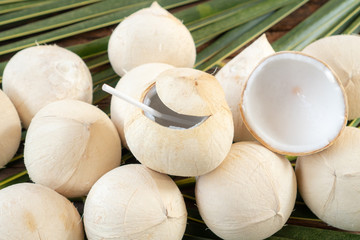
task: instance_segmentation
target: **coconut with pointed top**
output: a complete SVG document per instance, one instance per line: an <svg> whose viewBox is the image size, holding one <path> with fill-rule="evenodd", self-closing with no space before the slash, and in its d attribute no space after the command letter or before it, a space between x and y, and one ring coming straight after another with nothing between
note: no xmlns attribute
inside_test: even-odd
<svg viewBox="0 0 360 240"><path fill-rule="evenodd" d="M58 100L67 99L73 99L83 101L88 103L92 103L92 80L90 72L86 65L80 57L74 53L64 48L54 45L40 45L21 50L11 58L4 69L2 86L4 91L12 101L16 108L20 117L23 127L28 128L30 122L33 117L41 108L50 103Z"/></svg>
<svg viewBox="0 0 360 240"><path fill-rule="evenodd" d="M243 239L247 240L256 239L264 239L272 235L283 227L292 212L295 203L296 195L296 178L292 167L289 161L284 157L274 153L257 142L243 142L234 143L228 155L218 168L211 172L197 178L195 190L196 203L200 214L206 225L217 235L223 239L230 240L236 240Z"/></svg>
<svg viewBox="0 0 360 240"><path fill-rule="evenodd" d="M24 240L39 239L66 240L84 240L84 235L83 224L79 213L72 203L68 199L49 188L38 184L28 183L19 183L0 190L0 239L20 239Z"/></svg>
<svg viewBox="0 0 360 240"><path fill-rule="evenodd" d="M295 156L311 154L323 150L334 142L345 126L347 121L347 104L345 92L335 73L323 62L301 52L280 52L269 56L259 63L249 77L242 93L241 112L244 122L256 139L272 150L278 153Z"/></svg>
<svg viewBox="0 0 360 240"><path fill-rule="evenodd" d="M246 48L231 60L223 66L215 76L217 78L224 90L227 102L232 112L234 123L234 140L235 142L247 140L252 140L256 139L252 136L243 123L240 111L241 93L248 77L253 70L262 59L274 53L274 51L267 39L265 34L264 34Z"/></svg>
<svg viewBox="0 0 360 240"><path fill-rule="evenodd" d="M185 232L187 217L187 213L183 197L177 186L169 176L151 170L140 164L130 164L116 168L102 176L94 185L90 191L85 202L84 211L84 223L86 234L89 240L106 239L125 239L173 240L181 240Z"/></svg>
<svg viewBox="0 0 360 240"><path fill-rule="evenodd" d="M20 119L14 105L4 92L0 90L0 168L7 164L15 154L19 147L21 138L21 124Z"/></svg>
<svg viewBox="0 0 360 240"><path fill-rule="evenodd" d="M360 117L360 66L360 35L336 35L323 38L316 41L306 47L301 51L323 61L333 69L338 76L343 85L348 99L349 108L348 119L354 119Z"/></svg>
<svg viewBox="0 0 360 240"><path fill-rule="evenodd" d="M142 86L141 92L137 92L138 101L143 102L158 111L181 119L182 123L174 122L157 118L137 108L131 108L124 121L124 131L126 140L130 150L139 161L154 170L172 175L185 176L195 176L204 174L216 168L225 158L231 147L234 129L231 112L226 102L223 90L217 80L210 74L190 68L171 68L160 73L153 81Z"/></svg>
<svg viewBox="0 0 360 240"><path fill-rule="evenodd" d="M61 100L49 104L40 110L33 119L28 130L25 141L24 156L24 160L29 176L34 182L45 185L67 197L78 197L85 196L93 185L103 174L120 165L121 157L121 142L115 127L110 119L104 112L93 105L76 100Z"/></svg>
<svg viewBox="0 0 360 240"><path fill-rule="evenodd" d="M162 72L168 69L173 68L173 66L167 64L161 63L147 63L134 68L123 76L117 84L115 89L127 95L132 98L136 99L140 99L143 93L149 86L155 82L155 78ZM129 110L136 107L127 102L116 97L112 97L110 105L111 119L115 125L119 133L121 140L122 145L127 148L128 148L124 132L124 120L127 115L132 110Z"/></svg>
<svg viewBox="0 0 360 240"><path fill-rule="evenodd" d="M194 41L189 31L181 21L163 8L155 1L150 7L142 9L132 14L123 20L114 30L109 40L108 49L108 54L111 65L114 70L118 75L122 76L133 68L146 63L153 63L157 62L170 64L176 67L193 67L195 62L196 54L196 50Z"/></svg>
<svg viewBox="0 0 360 240"><path fill-rule="evenodd" d="M360 186L359 182L360 176L360 129L353 127L346 127L334 144L325 150L318 153L307 156L298 157L296 164L296 173L299 191L305 203L316 216L328 224L337 228L350 231L360 231Z"/></svg>

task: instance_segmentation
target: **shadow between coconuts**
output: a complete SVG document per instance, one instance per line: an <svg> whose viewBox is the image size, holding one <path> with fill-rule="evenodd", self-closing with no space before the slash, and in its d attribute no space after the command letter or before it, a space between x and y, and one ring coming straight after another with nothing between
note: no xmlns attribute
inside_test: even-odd
<svg viewBox="0 0 360 240"><path fill-rule="evenodd" d="M246 127L249 131L259 142L272 151L283 155L298 156L309 155L323 150L332 145L333 143L339 136L345 127L347 122L348 114L348 108L347 97L345 91L341 82L333 69L329 65L322 61L310 55L301 52L295 51L282 51L273 54L261 60L248 77L245 83L243 91L241 93L241 100L239 105L241 116L243 120ZM262 65L266 61L270 58L277 56L282 54L296 54L307 57L319 63L331 72L331 74L341 92L342 100L344 104L344 112L342 116L343 118L340 129L337 133L336 136L329 140L327 144L315 149L313 149L306 151L290 151L278 149L272 146L259 135L251 126L246 116L246 111L244 108L244 96L247 90L248 84L249 86L249 81L258 67ZM323 107L328 107L327 105ZM313 120L316 121L316 119Z"/></svg>

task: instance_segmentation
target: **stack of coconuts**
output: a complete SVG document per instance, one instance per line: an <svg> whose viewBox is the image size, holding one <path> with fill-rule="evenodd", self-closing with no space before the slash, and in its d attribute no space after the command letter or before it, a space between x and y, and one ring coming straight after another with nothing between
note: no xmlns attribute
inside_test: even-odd
<svg viewBox="0 0 360 240"><path fill-rule="evenodd" d="M91 74L82 60L75 54L58 46L38 46L25 49L14 55L6 66L3 77L3 90L0 94L1 113L0 126L0 166L4 166L12 157L19 146L22 126L27 129L23 159L32 182L13 185L0 191L0 236L5 239L84 239L84 229L88 239L182 239L186 228L187 212L181 192L170 176L196 176L195 197L200 214L206 224L215 234L224 239L262 239L270 236L282 228L293 210L298 186L304 201L319 218L332 226L351 231L360 231L360 129L345 127L347 120L360 117L360 67L358 62L360 37L354 36L337 36L321 39L305 48L303 52L274 52L264 34L224 66L215 76L193 69L196 56L195 45L190 33L181 22L155 2L150 7L140 10L122 21L110 36L108 52L112 68L122 77L115 89L153 109L178 120L163 119L113 96L111 100L111 118L92 104L92 85ZM140 163L121 166L121 146L128 148ZM83 220L68 198L86 196ZM296 174L285 155L299 156L296 163Z"/></svg>

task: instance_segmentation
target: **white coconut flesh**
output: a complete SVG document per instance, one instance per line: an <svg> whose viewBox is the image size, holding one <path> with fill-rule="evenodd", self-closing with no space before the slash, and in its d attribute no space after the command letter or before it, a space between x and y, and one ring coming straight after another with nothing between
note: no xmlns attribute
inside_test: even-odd
<svg viewBox="0 0 360 240"><path fill-rule="evenodd" d="M147 93L144 99L144 104L148 105L148 106L166 116L162 118L160 117L156 117L148 112L144 112L145 116L159 124L163 126L172 128L177 129L188 129L197 126L206 120L209 116L195 116L180 114L167 107L161 100L158 95L156 89L155 84ZM167 118L167 116L171 116Z"/></svg>
<svg viewBox="0 0 360 240"><path fill-rule="evenodd" d="M281 52L270 56L261 62L249 77L244 90L241 108L241 112L246 125L254 136L267 147L279 153L291 155L303 155L318 151L330 145L338 136L346 124L347 116L347 106L346 97L340 82L330 68L322 62L309 56L295 52Z"/></svg>

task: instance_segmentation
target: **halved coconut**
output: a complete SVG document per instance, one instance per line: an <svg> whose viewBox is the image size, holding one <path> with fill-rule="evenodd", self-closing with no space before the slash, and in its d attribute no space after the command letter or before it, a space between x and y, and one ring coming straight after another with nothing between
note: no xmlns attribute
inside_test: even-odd
<svg viewBox="0 0 360 240"><path fill-rule="evenodd" d="M148 114L137 108L132 108L125 120L124 131L128 146L136 158L142 163L152 169L164 173L181 176L195 176L204 174L216 168L225 158L231 147L234 129L231 112L226 102L223 90L217 80L211 75L198 70L187 68L173 68L162 72L156 79L156 83L149 86L138 100L161 112L165 112L170 115L182 119L183 123L164 121Z"/></svg>
<svg viewBox="0 0 360 240"><path fill-rule="evenodd" d="M0 168L7 164L15 154L20 144L21 136L21 124L20 119L15 107L11 101L4 92L0 90Z"/></svg>
<svg viewBox="0 0 360 240"><path fill-rule="evenodd" d="M96 239L127 239L140 240L144 239L153 240L178 240L182 239L186 227L187 213L185 203L180 191L172 179L168 176L151 170L140 164L129 164L117 168L107 173L98 180L92 188L86 200L84 208L84 222L86 234L89 240Z"/></svg>
<svg viewBox="0 0 360 240"><path fill-rule="evenodd" d="M283 227L292 212L295 203L296 193L296 178L292 167L289 161L283 156L274 153L257 142L244 142L234 143L228 155L221 165L213 171L197 178L195 192L196 201L201 217L209 228L220 237L224 239L232 239L236 240L243 239L264 239L272 235Z"/></svg>
<svg viewBox="0 0 360 240"><path fill-rule="evenodd" d="M336 35L317 40L309 45L304 49L302 51L323 61L331 67L339 77L340 81L341 81L346 92L349 106L348 119L360 118L360 57L360 36L356 35Z"/></svg>
<svg viewBox="0 0 360 240"><path fill-rule="evenodd" d="M157 62L170 64L179 67L193 67L195 62L196 54L196 49L194 41L190 32L182 22L162 7L155 1L150 7L142 9L132 14L123 20L114 30L109 40L108 51L109 59L112 67L117 74L122 76L135 67L147 63L152 63Z"/></svg>
<svg viewBox="0 0 360 240"><path fill-rule="evenodd" d="M217 78L224 90L227 102L232 112L234 123L234 140L235 142L247 140L254 140L254 137L252 136L244 125L240 112L241 93L243 90L246 80L253 70L262 59L274 53L275 52L268 41L265 34L264 34L246 48L225 65L221 69L215 76Z"/></svg>
<svg viewBox="0 0 360 240"><path fill-rule="evenodd" d="M155 81L156 76L162 72L168 69L173 68L173 66L167 64L161 63L147 63L134 68L130 71L125 74L116 85L115 89L120 91L132 98L136 99L140 99L144 91L150 87ZM124 122L125 116L131 111L128 109L136 108L136 107L127 102L116 97L112 97L110 107L111 105L111 119L114 123L119 133L121 140L122 145L128 149L124 132Z"/></svg>
<svg viewBox="0 0 360 240"><path fill-rule="evenodd" d="M321 152L308 156L298 157L296 164L296 174L298 182L299 191L306 204L315 214L315 215L328 224L338 228L350 231L360 231L360 183L360 129L352 127L346 127L340 136L332 146Z"/></svg>
<svg viewBox="0 0 360 240"><path fill-rule="evenodd" d="M317 152L331 145L346 125L347 117L347 102L343 87L335 74L326 64L310 56L297 52L279 52L264 59L256 68L249 77L242 94L241 111L244 121L249 130L259 141L272 150L282 154L299 156Z"/></svg>

